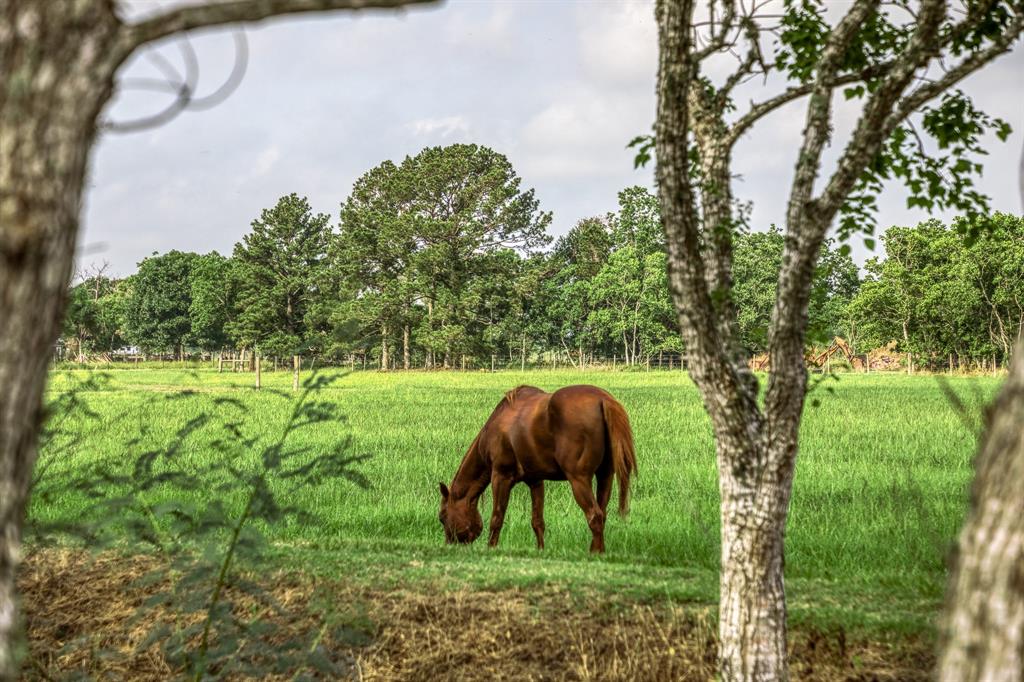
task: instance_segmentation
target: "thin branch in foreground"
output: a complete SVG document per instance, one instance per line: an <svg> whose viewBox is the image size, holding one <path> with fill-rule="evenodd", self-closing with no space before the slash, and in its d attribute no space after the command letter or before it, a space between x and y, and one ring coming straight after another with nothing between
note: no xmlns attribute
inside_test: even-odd
<svg viewBox="0 0 1024 682"><path fill-rule="evenodd" d="M293 14L342 10L397 9L407 5L433 3L438 0L235 0L228 2L222 2L177 8L135 24L124 25L122 39L126 48L130 51L144 44L178 33L230 24L258 22L275 17Z"/></svg>

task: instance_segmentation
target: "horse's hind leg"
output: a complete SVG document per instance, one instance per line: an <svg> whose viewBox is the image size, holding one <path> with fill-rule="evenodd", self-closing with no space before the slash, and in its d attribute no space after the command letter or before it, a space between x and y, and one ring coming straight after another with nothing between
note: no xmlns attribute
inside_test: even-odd
<svg viewBox="0 0 1024 682"><path fill-rule="evenodd" d="M531 492L532 512L532 527L536 537L538 550L544 550L544 537L545 527L543 514L544 500L544 483L541 479L540 481L527 482Z"/></svg>
<svg viewBox="0 0 1024 682"><path fill-rule="evenodd" d="M574 477L569 479L574 497L586 516L588 524L592 532L592 542L590 548L590 552L604 553L604 541L603 534L605 519L605 513L596 500L592 489L590 477Z"/></svg>
<svg viewBox="0 0 1024 682"><path fill-rule="evenodd" d="M597 502L603 512L607 515L607 509L611 494L614 476L614 471L609 467L608 472L599 471L597 475Z"/></svg>

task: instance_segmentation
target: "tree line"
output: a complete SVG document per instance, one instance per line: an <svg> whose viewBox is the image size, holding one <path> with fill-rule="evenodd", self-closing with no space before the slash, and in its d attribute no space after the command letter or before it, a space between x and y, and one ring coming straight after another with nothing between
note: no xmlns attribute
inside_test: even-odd
<svg viewBox="0 0 1024 682"><path fill-rule="evenodd" d="M556 241L546 232L551 220L502 154L478 145L431 147L397 164L387 160L363 175L341 207L337 225L296 194L285 196L258 217L230 256L172 251L143 259L134 275L112 279L99 270L83 276L71 290L63 337L70 357L108 352L127 345L155 354L246 349L272 357L314 356L329 362L359 361L380 368L521 366L547 359L583 368L599 358L636 366L664 353L674 356L684 351L668 286L665 243L656 197L642 186L620 191L617 212L583 219ZM869 259L863 282L847 248L826 241L815 272L809 309L809 340L818 344L843 335L861 352L896 340L902 352L916 354L919 365L990 358L1006 362L1024 318L1024 227L1021 219L997 213L976 239L963 219L947 227L934 219L913 227L893 227L881 238L886 257ZM741 340L750 354L764 353L786 238L774 225L768 231L740 233L734 242L734 297Z"/></svg>

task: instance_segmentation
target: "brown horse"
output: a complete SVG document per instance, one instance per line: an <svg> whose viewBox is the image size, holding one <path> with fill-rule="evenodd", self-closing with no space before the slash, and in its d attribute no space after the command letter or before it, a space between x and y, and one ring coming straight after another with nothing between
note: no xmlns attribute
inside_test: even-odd
<svg viewBox="0 0 1024 682"><path fill-rule="evenodd" d="M563 388L550 394L532 386L520 386L508 392L498 404L466 453L449 489L444 483L440 483L442 502L439 516L448 543L471 543L481 534L483 527L477 501L488 485L492 486L493 510L490 525L489 546L497 546L511 488L521 481L530 488L532 501L532 524L539 550L544 548L543 490L544 480L567 480L592 532L591 552L604 552L603 532L613 476L619 479L619 514L627 513L630 477L636 472L635 450L629 419L622 405L604 390L593 386L579 385ZM595 498L591 480L597 476L597 494Z"/></svg>

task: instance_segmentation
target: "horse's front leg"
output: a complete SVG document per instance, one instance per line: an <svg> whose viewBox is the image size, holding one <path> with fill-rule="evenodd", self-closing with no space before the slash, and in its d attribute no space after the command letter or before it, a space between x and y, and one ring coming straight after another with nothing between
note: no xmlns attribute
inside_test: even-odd
<svg viewBox="0 0 1024 682"><path fill-rule="evenodd" d="M528 482L530 488L532 505L532 527L536 537L538 550L544 550L544 536L545 528L543 512L544 504L544 480Z"/></svg>
<svg viewBox="0 0 1024 682"><path fill-rule="evenodd" d="M492 488L493 508L490 526L489 546L493 547L497 545L504 520L511 488L513 484L513 479L494 471L491 482Z"/></svg>

